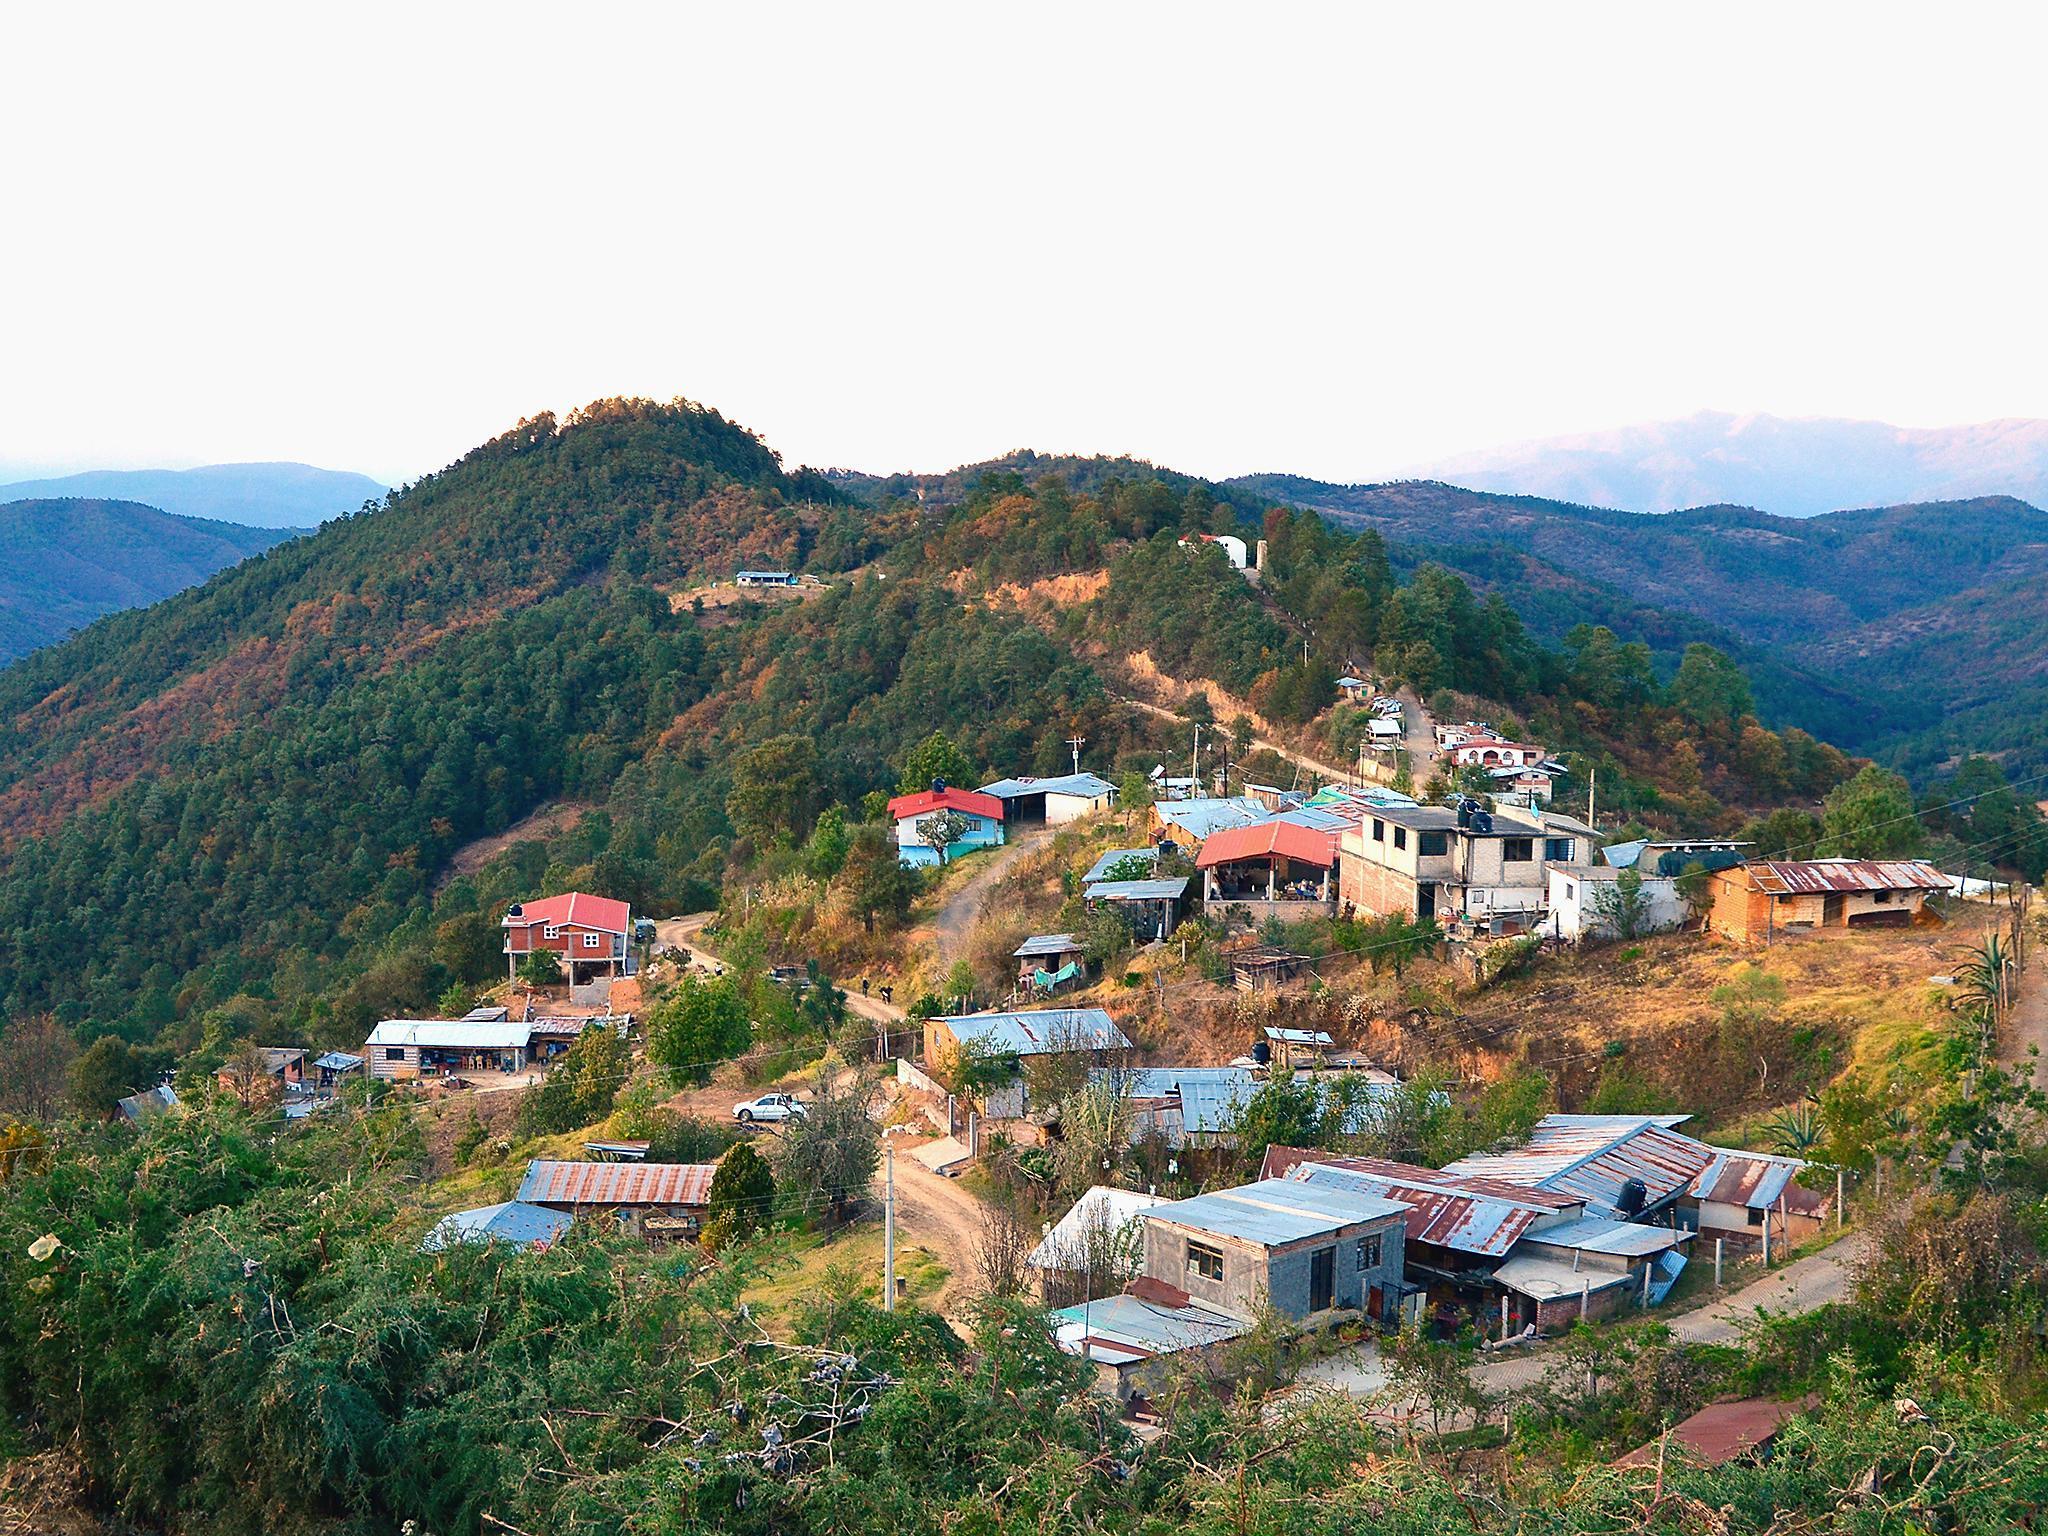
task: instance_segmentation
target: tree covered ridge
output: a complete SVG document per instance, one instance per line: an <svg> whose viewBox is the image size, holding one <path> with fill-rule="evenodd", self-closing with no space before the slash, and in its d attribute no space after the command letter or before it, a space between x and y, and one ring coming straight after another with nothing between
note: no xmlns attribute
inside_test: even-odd
<svg viewBox="0 0 2048 1536"><path fill-rule="evenodd" d="M1602 803L1699 827L1735 823L1735 808L1784 792L1817 797L1849 770L1833 748L1756 725L1741 672L1702 647L1667 682L1644 649L1597 628L1544 647L1505 603L1426 563L1403 578L1383 541L1199 482L1119 465L1079 480L991 472L949 497L853 499L845 483L782 468L756 437L689 403L603 402L562 422L536 417L379 506L148 611L111 620L0 677L14 711L0 755L0 825L13 831L0 890L0 1006L11 1019L54 1008L83 1045L105 1035L184 1054L254 1032L353 1047L376 1018L417 1011L498 974L501 905L545 888L600 888L645 910L705 907L770 844L802 845L819 810L839 806L842 836L917 744L941 728L988 774L1062 771L1074 734L1109 772L1141 774L1185 744L1181 731L1118 702L1116 666L1138 648L1176 675L1214 677L1279 721L1309 721L1332 697L1337 668L1374 658L1427 690L1458 690L1507 705L1519 726L1602 774ZM677 590L753 563L845 576L808 600L698 612ZM454 852L564 797L591 808L571 832L514 848L471 877L442 880ZM1106 567L1106 589L1047 618L984 599L997 585ZM1234 531L1269 546L1258 587L1192 534ZM1332 756L1349 757L1357 722L1332 716ZM147 1080L154 1056L128 1062L130 1079Z"/></svg>

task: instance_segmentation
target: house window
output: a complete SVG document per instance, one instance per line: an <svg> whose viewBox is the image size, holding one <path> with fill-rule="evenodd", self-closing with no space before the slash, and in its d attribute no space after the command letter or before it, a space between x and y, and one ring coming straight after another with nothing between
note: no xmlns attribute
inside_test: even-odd
<svg viewBox="0 0 2048 1536"><path fill-rule="evenodd" d="M1502 857L1504 862L1530 862L1533 857L1533 840L1528 838L1506 838L1502 844Z"/></svg>
<svg viewBox="0 0 2048 1536"><path fill-rule="evenodd" d="M1393 841L1395 849L1405 849L1407 845L1406 829L1396 825L1393 835Z"/></svg>
<svg viewBox="0 0 2048 1536"><path fill-rule="evenodd" d="M1358 1240L1356 1251L1356 1268L1359 1273L1378 1268L1382 1261L1382 1238L1380 1234L1373 1234Z"/></svg>
<svg viewBox="0 0 2048 1536"><path fill-rule="evenodd" d="M405 1047L385 1047L384 1052L384 1059L388 1062L403 1062L406 1058Z"/></svg>
<svg viewBox="0 0 2048 1536"><path fill-rule="evenodd" d="M1546 840L1545 859L1555 862L1571 862L1573 857L1574 843L1572 838L1552 838Z"/></svg>
<svg viewBox="0 0 2048 1536"><path fill-rule="evenodd" d="M1425 831L1419 834L1418 843L1418 855L1424 857L1445 856L1448 850L1448 834L1440 831L1434 832Z"/></svg>
<svg viewBox="0 0 2048 1536"><path fill-rule="evenodd" d="M544 939L549 940L555 940L560 938L560 926L553 924L549 924L544 926Z"/></svg>
<svg viewBox="0 0 2048 1536"><path fill-rule="evenodd" d="M1566 882L1563 888L1566 901L1574 901L1577 899L1575 887L1570 882Z"/></svg>
<svg viewBox="0 0 2048 1536"><path fill-rule="evenodd" d="M1376 841L1385 842L1385 824L1381 821L1375 818L1372 825L1372 838Z"/></svg>
<svg viewBox="0 0 2048 1536"><path fill-rule="evenodd" d="M1746 1211L1748 1225L1754 1227L1763 1226L1767 1211L1763 1208L1748 1207Z"/></svg>
<svg viewBox="0 0 2048 1536"><path fill-rule="evenodd" d="M1886 890L1873 893L1873 902L1881 904L1888 903L1892 900L1893 892Z"/></svg>
<svg viewBox="0 0 2048 1536"><path fill-rule="evenodd" d="M597 949L601 947L602 939L600 935L593 933L587 933L582 936L583 948L588 949Z"/></svg>
<svg viewBox="0 0 2048 1536"><path fill-rule="evenodd" d="M1187 1267L1190 1274L1213 1282L1221 1282L1223 1278L1223 1255L1221 1250L1208 1245L1190 1241L1187 1246Z"/></svg>

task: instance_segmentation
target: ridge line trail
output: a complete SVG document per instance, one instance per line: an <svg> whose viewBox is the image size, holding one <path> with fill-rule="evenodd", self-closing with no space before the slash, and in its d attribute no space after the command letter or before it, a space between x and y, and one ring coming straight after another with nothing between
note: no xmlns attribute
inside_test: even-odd
<svg viewBox="0 0 2048 1536"><path fill-rule="evenodd" d="M1433 726L1427 710L1412 692L1404 687L1398 695L1403 701L1404 743L1410 758L1412 773L1432 760L1435 754ZM1357 777L1356 767L1340 767L1256 734L1252 742L1253 748L1269 750L1298 767L1308 768L1331 782L1347 783ZM1126 694L1111 692L1111 698L1159 718L1181 721L1182 717L1173 709Z"/></svg>

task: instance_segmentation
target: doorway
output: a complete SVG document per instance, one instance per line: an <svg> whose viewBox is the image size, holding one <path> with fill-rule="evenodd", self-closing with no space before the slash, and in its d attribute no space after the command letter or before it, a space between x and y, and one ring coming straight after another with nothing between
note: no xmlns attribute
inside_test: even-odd
<svg viewBox="0 0 2048 1536"><path fill-rule="evenodd" d="M1333 1303L1336 1248L1328 1247L1316 1251L1311 1255L1309 1309L1311 1313L1329 1310Z"/></svg>
<svg viewBox="0 0 2048 1536"><path fill-rule="evenodd" d="M1436 910L1436 890L1434 885L1424 884L1417 887L1417 917L1425 920L1434 918Z"/></svg>

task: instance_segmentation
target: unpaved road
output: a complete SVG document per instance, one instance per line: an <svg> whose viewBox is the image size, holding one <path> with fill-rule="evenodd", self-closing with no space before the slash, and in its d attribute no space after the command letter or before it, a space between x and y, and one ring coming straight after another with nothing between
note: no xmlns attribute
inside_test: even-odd
<svg viewBox="0 0 2048 1536"><path fill-rule="evenodd" d="M2019 992L1999 1046L1998 1057L2003 1064L2013 1065L2030 1059L2030 1052L2038 1050L2041 1060L2036 1066L2037 1077L2048 1076L2048 959L2044 959L2043 952L2048 946L2030 939L2027 948L2030 962L2020 981Z"/></svg>
<svg viewBox="0 0 2048 1536"><path fill-rule="evenodd" d="M913 1242L930 1250L947 1268L950 1274L930 1304L951 1322L964 1323L967 1304L978 1289L974 1257L981 1221L980 1202L955 1180L931 1172L899 1145L894 1158L898 1245Z"/></svg>
<svg viewBox="0 0 2048 1536"><path fill-rule="evenodd" d="M1666 1320L1676 1341L1720 1346L1739 1342L1743 1327L1762 1311L1781 1316L1803 1314L1846 1298L1853 1283L1853 1265L1862 1252L1863 1234L1851 1234L1825 1249L1765 1274L1724 1298ZM1314 1362L1300 1373L1303 1385L1344 1391L1368 1399L1384 1391L1388 1383L1375 1344L1371 1344ZM1484 1358L1467 1372L1474 1384L1490 1395L1511 1394L1531 1388L1541 1380L1555 1356L1553 1351L1538 1348ZM1382 1406L1374 1415L1396 1420L1408 1417L1398 1406Z"/></svg>
<svg viewBox="0 0 2048 1536"><path fill-rule="evenodd" d="M1269 750L1289 762L1318 774L1326 781L1340 784L1348 782L1355 777L1355 771L1316 759L1264 737L1254 735L1252 744L1254 749ZM1117 701L1157 717L1178 721L1183 718L1174 710L1123 694L1111 694ZM1213 728L1205 727L1205 733Z"/></svg>
<svg viewBox="0 0 2048 1536"><path fill-rule="evenodd" d="M935 916L935 941L939 966L942 971L961 955L967 939L993 888L1023 859L1050 839L1053 829L1040 826L1021 833L989 854L977 856L977 868L945 900Z"/></svg>

